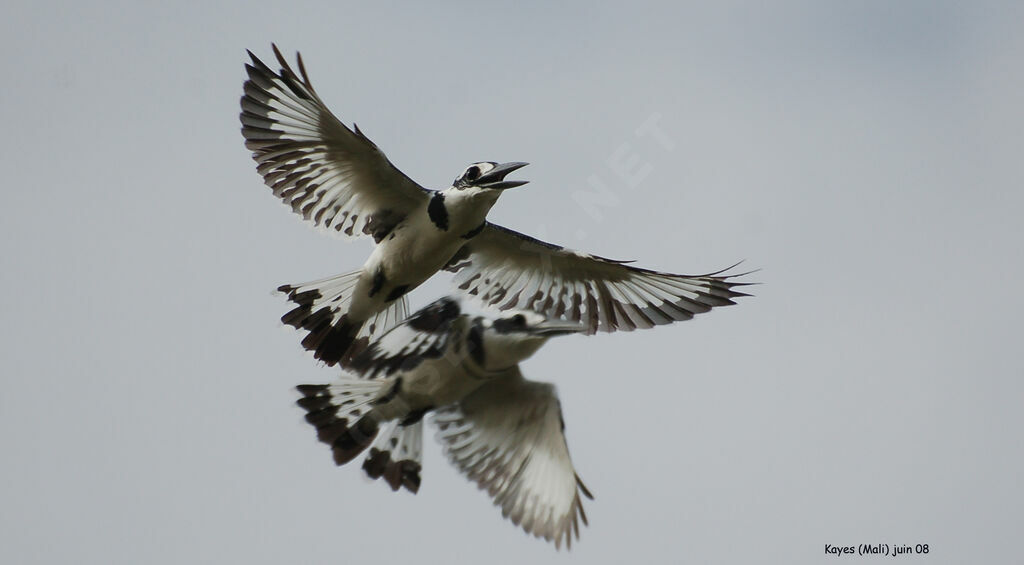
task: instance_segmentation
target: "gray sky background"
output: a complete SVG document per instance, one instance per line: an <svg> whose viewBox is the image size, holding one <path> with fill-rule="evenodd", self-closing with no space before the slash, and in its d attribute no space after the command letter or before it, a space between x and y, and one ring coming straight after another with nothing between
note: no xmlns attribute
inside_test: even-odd
<svg viewBox="0 0 1024 565"><path fill-rule="evenodd" d="M7 563L625 563L828 563L824 544L930 544L930 554L902 559L914 563L1008 562L1021 550L1024 369L1020 358L1024 116L1024 11L1018 3L891 2L669 3L630 7L624 4L377 6L324 3L237 2L202 8L172 3L15 3L0 22L4 75L0 98L0 162L6 175L0 225L3 387L0 397L0 561ZM270 289L357 268L371 247L324 237L272 198L242 144L237 116L247 47L267 60L273 40L289 55L300 49L320 95L343 120L356 121L407 175L441 189L472 160L530 161L520 175L532 184L503 196L490 217L504 225L591 252L674 272L707 272L744 258L763 284L737 306L654 331L557 340L524 365L527 376L559 385L573 460L597 499L586 504L591 523L569 555L524 535L443 459L430 434L421 493L412 497L363 480L358 465L337 469L294 405L294 384L326 382L335 375L301 351L298 334L279 325L286 303ZM448 290L445 276L411 295L415 308ZM638 173L631 180L615 172L625 161ZM651 122L667 137L636 134Z"/></svg>

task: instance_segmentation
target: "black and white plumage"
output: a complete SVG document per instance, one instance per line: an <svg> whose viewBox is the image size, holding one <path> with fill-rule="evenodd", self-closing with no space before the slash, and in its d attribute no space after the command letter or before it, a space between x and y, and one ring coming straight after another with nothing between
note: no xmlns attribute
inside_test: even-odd
<svg viewBox="0 0 1024 565"><path fill-rule="evenodd" d="M419 311L375 341L351 361L349 372L330 385L301 385L299 405L307 411L306 419L317 428L319 440L331 446L336 464L344 464L370 448L362 468L373 478L384 477L394 491L403 487L416 493L420 486L422 418L432 410L439 429L437 437L451 463L490 495L507 517L530 534L555 542L557 548L579 536L579 520L586 524L581 497L593 498L574 470L566 442L560 404L553 385L524 379L517 364L537 351L551 336L581 332L582 326L558 320L552 321L530 311L510 313L495 319L464 314L455 299L444 298Z"/></svg>
<svg viewBox="0 0 1024 565"><path fill-rule="evenodd" d="M735 288L745 285L724 271L695 276L661 273L553 245L486 221L486 215L504 190L526 182L505 180L505 176L526 164L482 162L470 165L447 190L429 191L407 177L356 127L349 129L330 112L314 90L299 55L296 74L275 46L273 50L282 68L276 73L253 54L241 103L242 132L265 181L283 201L319 227L350 237L371 236L378 245L360 271L309 283L279 287L296 306L281 320L310 332L302 344L330 365L356 354L359 348L346 351L356 340L364 347L370 334L362 325L385 309L402 309L404 295L443 268L455 273L459 290L499 309L528 309L551 317L584 324L586 333L634 330L683 320L746 295Z"/></svg>

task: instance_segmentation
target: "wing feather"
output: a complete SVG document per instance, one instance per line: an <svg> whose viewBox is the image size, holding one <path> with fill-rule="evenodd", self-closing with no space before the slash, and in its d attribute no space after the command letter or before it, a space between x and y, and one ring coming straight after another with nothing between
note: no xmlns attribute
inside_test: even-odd
<svg viewBox="0 0 1024 565"><path fill-rule="evenodd" d="M554 542L558 548L563 541L570 546L574 536L578 539L580 518L586 524L580 495L593 498L578 477L572 464L563 431L561 409L553 385L525 380L516 366L485 384L457 404L437 410L434 420L439 428L438 436L450 461L482 489L486 490L505 516L531 534Z"/></svg>
<svg viewBox="0 0 1024 565"><path fill-rule="evenodd" d="M354 357L348 368L364 378L386 377L400 370L410 370L426 359L439 358L444 355L450 340L458 341L461 337L458 332L458 327L454 328L461 316L461 309L455 300L445 297L421 309L373 342L362 352Z"/></svg>
<svg viewBox="0 0 1024 565"><path fill-rule="evenodd" d="M299 55L297 74L274 45L274 52L281 67L276 73L250 52L252 63L246 66L249 79L244 83L240 117L243 135L257 165L257 170L274 194L297 213L318 226L353 237L370 234L378 241L411 211L425 204L431 192L417 184L392 165L385 155L358 128L350 129L333 115L315 92Z"/></svg>
<svg viewBox="0 0 1024 565"><path fill-rule="evenodd" d="M734 304L733 299L747 295L736 288L751 284L734 280L744 274L725 274L729 269L703 275L679 275L635 267L627 263L572 251L493 224L488 223L479 235L466 244L464 257L447 268L457 273L454 282L460 289L484 304L506 310L511 308L530 309L550 317L585 323L589 333L643 329L687 319L716 307Z"/></svg>

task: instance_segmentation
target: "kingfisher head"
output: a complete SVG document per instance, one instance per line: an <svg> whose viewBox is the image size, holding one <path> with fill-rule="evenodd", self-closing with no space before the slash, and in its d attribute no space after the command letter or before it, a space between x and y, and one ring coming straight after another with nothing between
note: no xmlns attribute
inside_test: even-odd
<svg viewBox="0 0 1024 565"><path fill-rule="evenodd" d="M527 165L525 162L513 162L501 164L493 162L479 162L469 165L453 183L453 187L459 190L476 189L491 191L499 191L527 184L528 181L508 181L504 180L508 174Z"/></svg>
<svg viewBox="0 0 1024 565"><path fill-rule="evenodd" d="M584 332L586 328L580 324L557 319L550 319L533 311L522 310L507 313L501 317L483 321L482 344L485 355L485 365L490 369L499 369L509 367L532 356L548 339L556 336Z"/></svg>

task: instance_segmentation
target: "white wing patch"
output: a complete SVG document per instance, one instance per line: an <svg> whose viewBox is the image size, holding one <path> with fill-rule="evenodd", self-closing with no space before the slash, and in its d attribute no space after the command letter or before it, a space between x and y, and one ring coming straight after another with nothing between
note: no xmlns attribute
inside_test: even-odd
<svg viewBox="0 0 1024 565"><path fill-rule="evenodd" d="M425 359L442 357L451 343L460 343L462 338L461 332L464 325L456 322L462 317L460 308L455 300L446 297L440 299L418 311L375 341L351 361L348 368L366 378L386 377L398 371L409 371Z"/></svg>
<svg viewBox="0 0 1024 565"><path fill-rule="evenodd" d="M563 541L570 547L573 537L579 537L579 521L587 522L580 495L593 498L575 473L564 436L560 406L553 385L524 380L517 367L484 385L455 405L438 410L434 419L439 428L438 437L452 463L494 499L494 503L502 508L502 514L530 534L554 542L558 548Z"/></svg>
<svg viewBox="0 0 1024 565"><path fill-rule="evenodd" d="M733 299L747 295L734 288L751 284L733 280L746 273L725 275L725 270L697 276L664 273L630 266L625 263L565 249L488 222L485 229L467 244L447 268L457 273L454 281L458 288L484 304L501 309L529 309L550 317L584 324L590 333L642 329L689 319L714 307L734 304Z"/></svg>
<svg viewBox="0 0 1024 565"><path fill-rule="evenodd" d="M252 64L246 66L249 78L244 85L240 118L247 148L253 151L258 171L277 196L306 219L333 232L355 237L367 234L379 241L412 210L429 200L429 192L410 179L391 164L383 153L357 128L351 130L331 114L314 90L299 55L298 66L302 78L293 71L278 49L273 47L282 68L276 73L250 52Z"/></svg>

